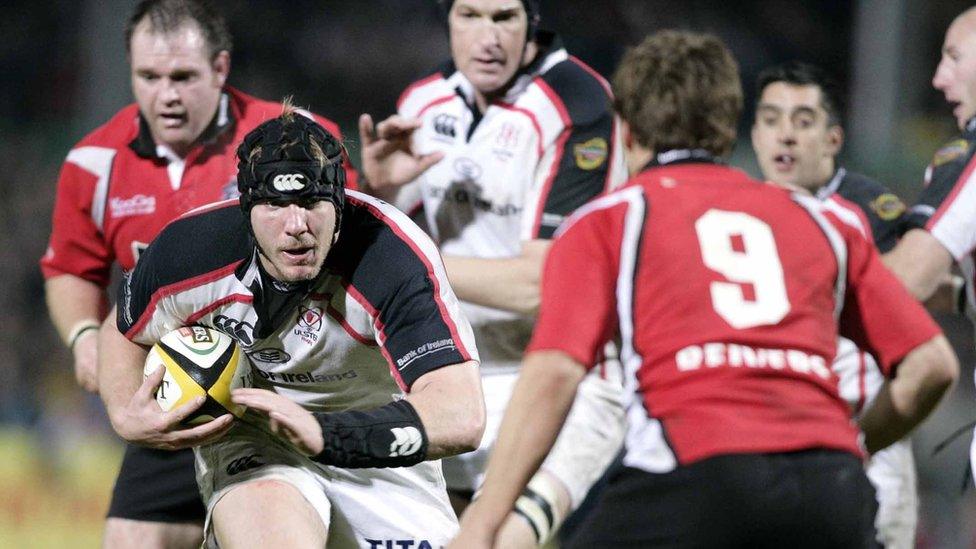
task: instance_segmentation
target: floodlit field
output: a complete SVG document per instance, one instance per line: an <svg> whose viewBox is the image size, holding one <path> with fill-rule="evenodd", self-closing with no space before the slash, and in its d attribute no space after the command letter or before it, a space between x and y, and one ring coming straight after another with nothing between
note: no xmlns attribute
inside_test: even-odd
<svg viewBox="0 0 976 549"><path fill-rule="evenodd" d="M100 546L102 522L108 506L112 486L122 455L122 446L117 440L104 436L80 438L64 449L43 447L36 436L20 429L0 428L0 548L96 548Z"/></svg>

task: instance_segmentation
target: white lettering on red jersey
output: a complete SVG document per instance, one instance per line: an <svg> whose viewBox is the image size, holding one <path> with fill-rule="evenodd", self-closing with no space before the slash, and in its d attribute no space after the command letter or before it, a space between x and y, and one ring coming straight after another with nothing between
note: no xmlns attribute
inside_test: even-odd
<svg viewBox="0 0 976 549"><path fill-rule="evenodd" d="M693 162L650 167L622 189L596 200L572 217L553 244L545 268L540 316L529 350L561 350L582 364L591 364L602 342L616 332L622 339L621 358L633 398L628 409L629 427L624 464L657 473L720 454L780 452L826 447L859 454L857 433L838 390L837 376L825 367L833 360L838 332L875 356L885 374L912 349L940 332L934 322L881 263L876 251L860 232L811 197L802 197L752 180L739 171L718 165Z"/></svg>

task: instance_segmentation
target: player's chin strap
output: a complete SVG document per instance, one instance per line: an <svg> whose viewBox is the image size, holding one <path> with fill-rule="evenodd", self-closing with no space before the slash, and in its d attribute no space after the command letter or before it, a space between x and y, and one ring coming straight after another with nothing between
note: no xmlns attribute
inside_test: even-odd
<svg viewBox="0 0 976 549"><path fill-rule="evenodd" d="M562 491L561 487L555 485L557 481L548 475L536 474L530 481L516 501L513 512L525 520L532 530L535 536L537 546L542 546L550 541L566 518L566 514L558 503L559 499L558 494ZM474 493L473 499L477 499L481 491Z"/></svg>
<svg viewBox="0 0 976 549"><path fill-rule="evenodd" d="M428 438L419 416L413 406L407 400L399 400L372 410L364 411L350 411L312 414L321 426L325 445L323 451L310 459L325 464L345 468L382 468L412 466L427 459Z"/></svg>

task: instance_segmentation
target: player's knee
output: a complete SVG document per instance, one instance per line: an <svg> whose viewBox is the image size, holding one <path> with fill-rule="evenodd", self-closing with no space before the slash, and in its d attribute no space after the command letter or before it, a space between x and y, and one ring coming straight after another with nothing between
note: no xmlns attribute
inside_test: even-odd
<svg viewBox="0 0 976 549"><path fill-rule="evenodd" d="M307 524L309 520L320 522L316 511L295 486L287 482L275 479L261 479L243 483L231 489L214 504L213 518L215 526L220 527L221 523L232 522L253 525L263 520L284 521L294 521Z"/></svg>
<svg viewBox="0 0 976 549"><path fill-rule="evenodd" d="M517 500L513 512L527 522L534 533L537 545L542 545L551 539L568 514L570 505L568 492L561 482L551 475L542 472L533 478Z"/></svg>

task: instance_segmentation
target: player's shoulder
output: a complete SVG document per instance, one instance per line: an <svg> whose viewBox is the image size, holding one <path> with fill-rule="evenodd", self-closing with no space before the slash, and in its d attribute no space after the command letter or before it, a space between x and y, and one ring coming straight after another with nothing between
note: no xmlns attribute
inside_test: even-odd
<svg viewBox="0 0 976 549"><path fill-rule="evenodd" d="M580 60L568 53L565 49L560 48L547 54L541 61L541 67L535 79L536 83L544 88L547 96L551 101L561 103L567 114L574 124L583 125L607 116L612 116L612 96L609 84L600 74Z"/></svg>
<svg viewBox="0 0 976 549"><path fill-rule="evenodd" d="M902 200L885 185L865 175L843 169L841 181L836 193L840 198L853 204L868 215L886 221L890 221L896 219L906 211L906 206Z"/></svg>
<svg viewBox="0 0 976 549"><path fill-rule="evenodd" d="M139 267L145 262L149 265L160 285L168 285L209 273L236 263L246 258L251 252L253 245L242 210L237 199L231 199L204 206L190 211L169 223L154 240L140 258Z"/></svg>
<svg viewBox="0 0 976 549"><path fill-rule="evenodd" d="M347 189L342 218L342 229L337 242L327 261L327 266L337 271L348 271L366 269L386 272L389 277L397 276L414 266L428 262L439 253L429 238L408 216L392 205L369 195ZM392 259L400 256L400 261Z"/></svg>
<svg viewBox="0 0 976 549"><path fill-rule="evenodd" d="M614 219L629 212L633 215L643 216L647 208L647 194L644 187L638 182L632 179L620 187L604 193L594 198L576 210L562 222L554 235L559 237L575 227L593 225L599 227L601 231L610 229L617 224Z"/></svg>
<svg viewBox="0 0 976 549"><path fill-rule="evenodd" d="M448 79L458 71L452 60L442 63L433 70L427 72L407 86L400 95L396 103L398 112L410 113L420 110L421 106L427 104L431 101L441 97L449 97L456 94Z"/></svg>
<svg viewBox="0 0 976 549"><path fill-rule="evenodd" d="M87 147L98 147L117 150L126 148L133 139L138 135L139 127L139 113L137 104L130 104L120 110L107 121L87 134L73 146L71 150Z"/></svg>
<svg viewBox="0 0 976 549"><path fill-rule="evenodd" d="M949 178L954 183L956 178L963 172L970 163L976 151L976 132L968 130L944 144L935 152L926 172L926 184L933 180Z"/></svg>

